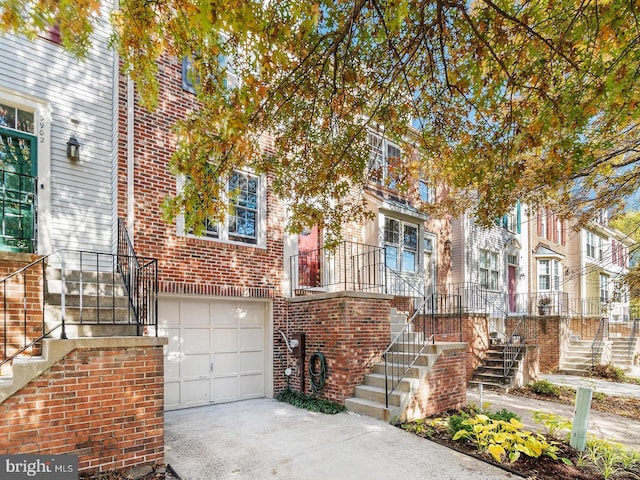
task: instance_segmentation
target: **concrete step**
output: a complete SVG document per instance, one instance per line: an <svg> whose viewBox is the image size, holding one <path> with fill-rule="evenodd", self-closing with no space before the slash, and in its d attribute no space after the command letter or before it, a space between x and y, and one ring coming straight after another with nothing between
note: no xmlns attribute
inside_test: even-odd
<svg viewBox="0 0 640 480"><path fill-rule="evenodd" d="M364 385L375 387L382 389L385 389L385 374L370 373L364 376ZM410 392L416 389L420 382L418 378L406 377L400 381L396 387L396 390L400 390L404 392ZM392 388L392 379L389 377L386 382L389 388Z"/></svg>
<svg viewBox="0 0 640 480"><path fill-rule="evenodd" d="M392 407L386 408L384 404L366 399L353 397L345 399L345 407L350 411L364 415L381 420L385 422L390 422L394 419L400 417L401 412L401 408L397 407Z"/></svg>
<svg viewBox="0 0 640 480"><path fill-rule="evenodd" d="M558 371L559 374L569 375L580 376L589 376L590 372L590 370L586 369L576 369L561 367Z"/></svg>
<svg viewBox="0 0 640 480"><path fill-rule="evenodd" d="M97 283L94 281L83 280L82 284L77 281L71 281L67 280L65 283L65 293L78 295L81 289L83 294L92 295L96 295L97 291L100 295L109 296L113 295L118 296L126 296L127 292L125 287L120 281L113 284L109 282L103 282ZM48 294L60 294L62 291L62 284L61 280L53 280L47 279L47 286L46 290Z"/></svg>
<svg viewBox="0 0 640 480"><path fill-rule="evenodd" d="M83 307L94 307L99 306L102 308L110 308L114 306L118 308L128 308L129 304L129 297L120 295L119 296L103 295L97 296L93 294L83 291L83 295L75 294L65 294L65 304L67 307L72 306L80 306L81 302ZM55 306L60 306L62 302L62 294L46 294L46 303Z"/></svg>
<svg viewBox="0 0 640 480"><path fill-rule="evenodd" d="M430 369L430 367L418 365L414 365L408 369L404 376L405 377L418 379L424 377ZM403 369L404 369L404 365L391 363L387 367L389 372L394 372L394 374L401 374ZM382 362L374 364L373 369L372 368L373 373L384 375L385 373L385 364Z"/></svg>
<svg viewBox="0 0 640 480"><path fill-rule="evenodd" d="M402 364L407 365L413 362L416 365L429 366L433 364L437 358L437 354L427 353L422 353L417 355L413 352L410 351L406 352L394 349L387 355L387 360L391 363Z"/></svg>
<svg viewBox="0 0 640 480"><path fill-rule="evenodd" d="M508 390L509 386L508 384L492 382L493 381L477 380L473 379L468 382L468 386L472 388L477 388L482 383L483 388L491 390L500 391L504 391Z"/></svg>
<svg viewBox="0 0 640 480"><path fill-rule="evenodd" d="M76 306L67 306L65 309L65 317L67 322L72 323L76 322L101 323L129 323L134 313L128 308L118 308L112 309L111 306L105 306L105 308L86 307L81 309ZM57 322L61 321L62 317L61 307L53 305L45 305L45 316L52 321Z"/></svg>
<svg viewBox="0 0 640 480"><path fill-rule="evenodd" d="M384 388L376 387L368 385L356 385L354 396L357 398L361 398L375 402L384 405L385 401L386 393ZM394 390L389 396L389 406L400 407L410 394L401 390Z"/></svg>

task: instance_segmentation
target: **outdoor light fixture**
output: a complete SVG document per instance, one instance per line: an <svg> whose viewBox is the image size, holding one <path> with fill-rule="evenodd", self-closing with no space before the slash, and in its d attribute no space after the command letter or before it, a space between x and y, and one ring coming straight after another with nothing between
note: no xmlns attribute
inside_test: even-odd
<svg viewBox="0 0 640 480"><path fill-rule="evenodd" d="M73 134L72 134L67 143L67 155L68 159L76 161L79 160L79 151L80 145L78 141Z"/></svg>

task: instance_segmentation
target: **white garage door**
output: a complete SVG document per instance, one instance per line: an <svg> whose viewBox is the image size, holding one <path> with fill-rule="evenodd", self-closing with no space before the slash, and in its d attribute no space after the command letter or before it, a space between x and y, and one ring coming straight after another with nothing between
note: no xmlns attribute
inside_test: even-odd
<svg viewBox="0 0 640 480"><path fill-rule="evenodd" d="M264 302L239 301L189 297L160 297L159 305L160 334L169 338L169 343L165 347L165 406L167 410L264 397L265 393L266 337L266 324L268 305Z"/></svg>

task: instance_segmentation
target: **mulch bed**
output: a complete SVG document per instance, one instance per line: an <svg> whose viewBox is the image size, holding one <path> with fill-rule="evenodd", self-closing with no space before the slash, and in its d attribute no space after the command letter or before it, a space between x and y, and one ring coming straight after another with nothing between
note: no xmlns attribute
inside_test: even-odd
<svg viewBox="0 0 640 480"><path fill-rule="evenodd" d="M478 453L473 446L463 441L453 441L447 431L436 431L430 436L425 438L434 442L469 455L529 479L544 480L570 479L581 480L602 480L602 476L595 471L587 468L580 468L575 466L579 455L578 451L565 444L557 445L562 449L558 453L559 458L567 458L572 461L574 465L567 465L561 461L557 461L545 456L534 458L523 455L513 464L497 464L489 454Z"/></svg>
<svg viewBox="0 0 640 480"><path fill-rule="evenodd" d="M577 467L580 452L565 444L559 444L560 451L558 453L558 458L566 458L572 461L573 465L568 465L559 460L554 460L545 456L534 458L523 455L513 464L507 463L499 464L488 454L479 453L472 445L463 441L453 441L447 431L433 430L425 435L418 435L426 439L494 465L515 474L531 480L603 480L602 476L596 470L589 467ZM632 472L620 471L610 478L617 480L637 480L640 472Z"/></svg>

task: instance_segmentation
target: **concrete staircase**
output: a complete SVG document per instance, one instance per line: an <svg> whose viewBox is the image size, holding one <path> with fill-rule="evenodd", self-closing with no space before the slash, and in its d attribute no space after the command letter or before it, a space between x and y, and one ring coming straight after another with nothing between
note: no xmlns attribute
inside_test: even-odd
<svg viewBox="0 0 640 480"><path fill-rule="evenodd" d="M583 340L571 339L564 357L563 361L560 366L559 373L570 375L585 376L589 376L593 361L592 356L592 340ZM602 351L596 352L596 362L600 361Z"/></svg>
<svg viewBox="0 0 640 480"><path fill-rule="evenodd" d="M345 400L345 406L351 411L373 417L388 422L402 417L415 392L436 361L443 347L436 345L427 345L424 351L410 368L389 398L389 407L385 407L385 362L376 363L373 367L372 371L365 376L363 384L356 387L354 397ZM406 324L407 316L393 310L391 314L391 342ZM418 341L421 334L409 331L414 337L414 342ZM400 368L400 364L389 364L387 368ZM405 356L407 362L412 359Z"/></svg>
<svg viewBox="0 0 640 480"><path fill-rule="evenodd" d="M612 349L611 362L614 366L622 368L626 370L633 366L634 357L638 347L638 343L639 339L636 337L627 338L623 337L609 337L612 344Z"/></svg>
<svg viewBox="0 0 640 480"><path fill-rule="evenodd" d="M87 271L67 270L65 274L65 305L66 333L69 338L117 336L135 336L137 331L126 290L121 277L120 273ZM61 269L47 268L45 287L45 316L47 327L51 328L60 323L62 316L62 288Z"/></svg>
<svg viewBox="0 0 640 480"><path fill-rule="evenodd" d="M468 384L473 385L483 384L484 387L495 390L506 390L513 385L514 380L524 355L524 349L519 353L508 375L505 378L504 371L504 345L493 345L486 353L480 366L474 372L471 380Z"/></svg>

